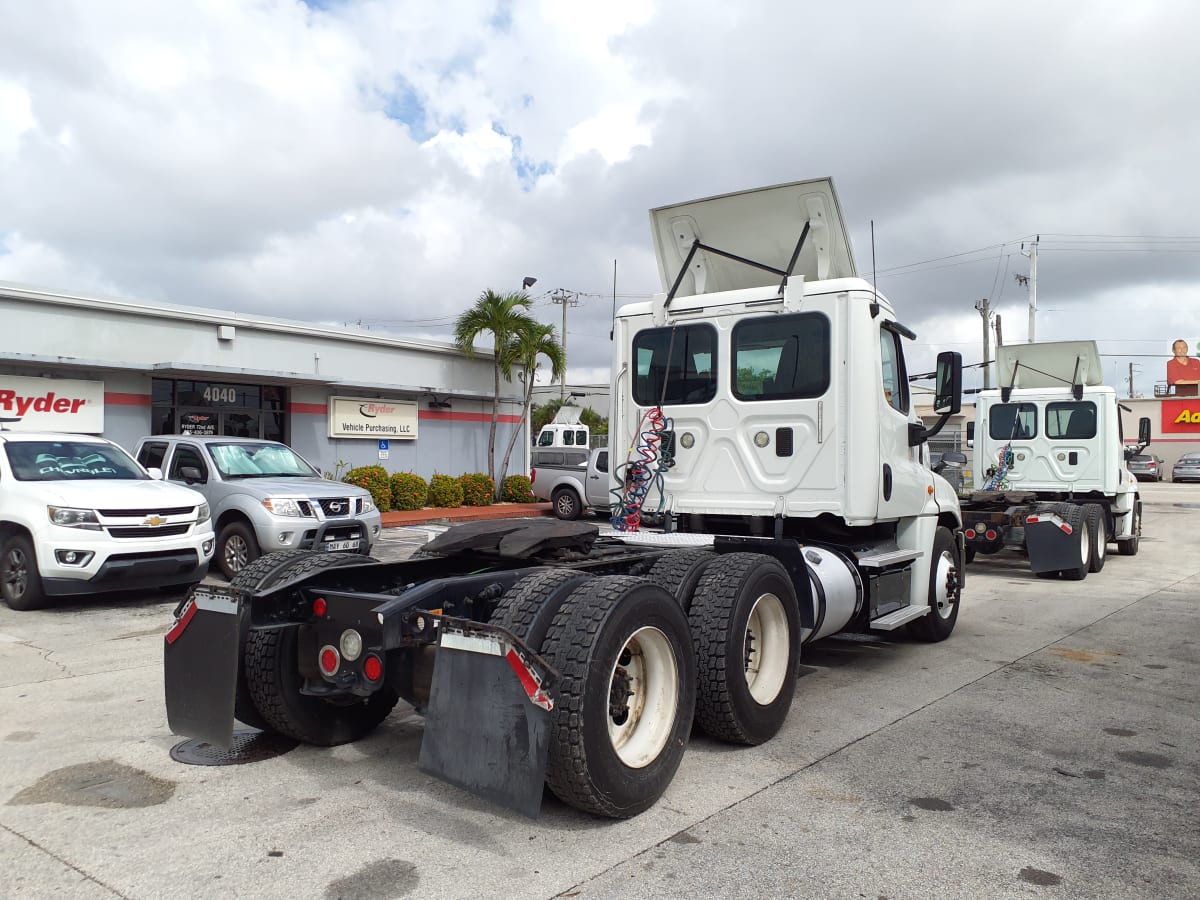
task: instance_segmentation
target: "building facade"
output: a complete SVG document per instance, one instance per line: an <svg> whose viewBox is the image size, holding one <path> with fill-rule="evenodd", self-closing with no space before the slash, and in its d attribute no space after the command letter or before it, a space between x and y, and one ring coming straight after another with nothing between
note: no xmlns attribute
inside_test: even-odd
<svg viewBox="0 0 1200 900"><path fill-rule="evenodd" d="M490 351L469 358L452 345L322 325L213 310L78 295L0 284L0 428L101 434L130 450L139 438L150 434L183 433L260 437L286 442L323 471L340 474L350 467L372 464L423 475L486 471L495 367ZM497 469L513 430L523 426L520 379L502 383L496 454ZM528 472L528 440L516 440L508 474Z"/></svg>

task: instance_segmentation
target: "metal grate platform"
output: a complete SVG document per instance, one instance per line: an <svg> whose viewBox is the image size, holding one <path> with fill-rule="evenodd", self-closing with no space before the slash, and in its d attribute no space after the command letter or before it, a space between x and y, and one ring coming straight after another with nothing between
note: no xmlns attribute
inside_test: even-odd
<svg viewBox="0 0 1200 900"><path fill-rule="evenodd" d="M234 731L230 747L226 749L200 740L186 740L172 747L170 755L175 761L190 765L215 766L238 765L257 762L276 757L288 752L299 745L298 741L281 735L263 732L256 729L241 728Z"/></svg>

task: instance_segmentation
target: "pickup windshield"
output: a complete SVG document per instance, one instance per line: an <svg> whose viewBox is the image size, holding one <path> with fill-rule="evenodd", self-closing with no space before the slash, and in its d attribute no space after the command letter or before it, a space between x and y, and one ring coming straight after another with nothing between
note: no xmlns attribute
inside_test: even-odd
<svg viewBox="0 0 1200 900"><path fill-rule="evenodd" d="M129 456L115 446L88 442L62 441L13 441L4 446L15 478L20 481L147 480L148 476Z"/></svg>
<svg viewBox="0 0 1200 900"><path fill-rule="evenodd" d="M207 447L220 474L226 478L294 477L321 477L305 460L285 445L273 443L240 443L212 443Z"/></svg>

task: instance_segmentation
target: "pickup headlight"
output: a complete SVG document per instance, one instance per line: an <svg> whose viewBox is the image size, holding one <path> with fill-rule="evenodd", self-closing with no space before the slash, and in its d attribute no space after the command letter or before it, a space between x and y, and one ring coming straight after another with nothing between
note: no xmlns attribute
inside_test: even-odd
<svg viewBox="0 0 1200 900"><path fill-rule="evenodd" d="M79 528L87 530L99 531L101 528L94 510L52 506L47 506L50 523L61 526Z"/></svg>
<svg viewBox="0 0 1200 900"><path fill-rule="evenodd" d="M205 502L200 504L197 510L197 524L204 523L210 519L210 506Z"/></svg>
<svg viewBox="0 0 1200 900"><path fill-rule="evenodd" d="M365 514L376 510L371 498L367 498L360 498L358 502L358 514Z"/></svg>
<svg viewBox="0 0 1200 900"><path fill-rule="evenodd" d="M263 506L274 515L285 517L303 517L311 514L301 507L300 501L290 498L269 498L262 501Z"/></svg>

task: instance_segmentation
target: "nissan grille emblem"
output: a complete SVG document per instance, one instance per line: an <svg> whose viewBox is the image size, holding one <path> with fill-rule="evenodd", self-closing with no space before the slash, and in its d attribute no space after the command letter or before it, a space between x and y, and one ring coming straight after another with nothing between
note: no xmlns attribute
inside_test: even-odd
<svg viewBox="0 0 1200 900"><path fill-rule="evenodd" d="M345 511L345 506L342 500L334 500L329 503L329 510L333 513L341 513Z"/></svg>

